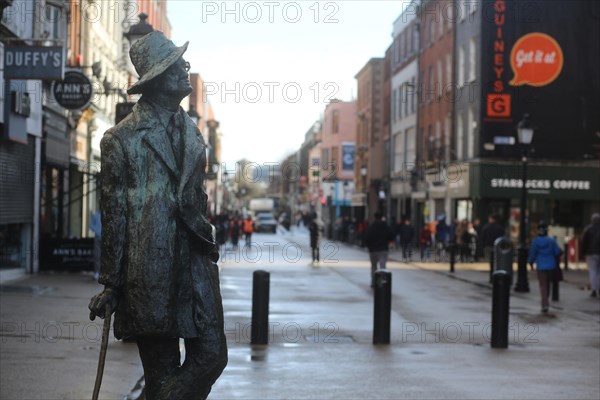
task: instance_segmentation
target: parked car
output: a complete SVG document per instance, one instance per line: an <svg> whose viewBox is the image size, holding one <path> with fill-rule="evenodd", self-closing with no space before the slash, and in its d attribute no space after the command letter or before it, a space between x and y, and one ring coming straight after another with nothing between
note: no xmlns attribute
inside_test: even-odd
<svg viewBox="0 0 600 400"><path fill-rule="evenodd" d="M269 232L276 233L277 223L272 213L260 213L256 215L255 224L255 228L256 232Z"/></svg>

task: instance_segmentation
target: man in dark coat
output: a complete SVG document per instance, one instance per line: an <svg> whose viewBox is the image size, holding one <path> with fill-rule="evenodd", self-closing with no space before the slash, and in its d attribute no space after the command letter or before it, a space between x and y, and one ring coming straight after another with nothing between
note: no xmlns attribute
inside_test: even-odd
<svg viewBox="0 0 600 400"><path fill-rule="evenodd" d="M371 287L374 287L374 275L378 265L381 269L385 269L387 260L390 241L394 241L394 235L388 224L382 220L383 216L381 212L377 211L374 216L375 220L369 227L366 233L365 240L365 244L369 251L371 266Z"/></svg>
<svg viewBox="0 0 600 400"><path fill-rule="evenodd" d="M505 232L504 228L499 224L497 216L492 214L488 219L488 223L482 228L481 239L481 243L484 249L485 255L486 260L489 260L491 256L494 244L497 238L504 236Z"/></svg>
<svg viewBox="0 0 600 400"><path fill-rule="evenodd" d="M154 31L131 45L130 56L141 79L127 91L131 94L143 94L132 113L118 125L106 132L101 142L102 160L101 176L102 180L101 207L103 226L101 272L99 282L105 286L104 291L93 297L90 303L91 317L102 317L115 310L114 333L116 338L134 338L138 345L146 382L145 399L204 399L228 362L217 264L218 253L212 233L212 227L206 219L207 197L203 189L206 162L204 141L198 129L178 103L192 91L188 75L189 65L182 57L188 46L177 47L160 32ZM185 338L186 361L180 366L179 338Z"/></svg>
<svg viewBox="0 0 600 400"><path fill-rule="evenodd" d="M412 253L412 249L415 233L414 227L412 226L409 218L406 218L403 224L399 227L400 238L400 242L402 249L402 253L403 261L407 262L411 262Z"/></svg>

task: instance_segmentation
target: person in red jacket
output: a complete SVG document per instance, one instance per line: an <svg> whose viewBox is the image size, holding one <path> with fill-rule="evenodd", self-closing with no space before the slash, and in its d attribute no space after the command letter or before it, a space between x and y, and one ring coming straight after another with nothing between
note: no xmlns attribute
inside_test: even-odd
<svg viewBox="0 0 600 400"><path fill-rule="evenodd" d="M251 237L254 230L254 222L251 216L247 214L247 217L243 220L242 229L243 232L245 237L245 245L246 247L250 247L251 243Z"/></svg>
<svg viewBox="0 0 600 400"><path fill-rule="evenodd" d="M420 256L421 262L429 258L432 240L432 233L430 229L428 224L424 224L423 228L420 230L419 237Z"/></svg>

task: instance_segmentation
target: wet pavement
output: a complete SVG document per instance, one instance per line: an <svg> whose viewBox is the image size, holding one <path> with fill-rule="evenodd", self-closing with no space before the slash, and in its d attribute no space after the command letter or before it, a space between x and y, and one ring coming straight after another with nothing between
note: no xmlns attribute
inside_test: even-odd
<svg viewBox="0 0 600 400"><path fill-rule="evenodd" d="M255 246L249 250L227 251L220 262L226 333L229 347L229 364L213 388L210 399L357 399L438 398L599 399L600 392L600 301L588 297L586 272L578 269L565 272L565 283L561 284L560 302L552 302L548 315L541 314L535 273L529 273L531 293L512 293L508 350L490 349L491 291L486 264L457 264L455 273L448 272L448 264L388 262L392 277L391 344L373 346L373 293L371 288L367 253L360 248L321 241L323 263L316 267L310 264L307 233L301 229L286 233L254 235ZM49 398L74 399L91 398L100 342L93 333L99 331L100 323L87 321L87 302L99 287L85 275L41 274L1 288L0 399ZM101 395L103 399L135 398L140 391L131 392L143 373L135 344L111 340ZM252 301L252 273L259 269L270 271L269 345L250 345L250 328ZM64 330L56 335L50 331L57 324ZM69 324L74 327L73 334L66 334ZM398 260L398 252L391 252L390 258ZM24 322L27 329L18 328Z"/></svg>

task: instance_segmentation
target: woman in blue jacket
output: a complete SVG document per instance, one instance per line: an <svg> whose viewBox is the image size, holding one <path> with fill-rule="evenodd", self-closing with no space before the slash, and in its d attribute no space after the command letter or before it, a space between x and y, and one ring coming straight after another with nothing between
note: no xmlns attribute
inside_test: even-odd
<svg viewBox="0 0 600 400"><path fill-rule="evenodd" d="M538 237L532 241L529 256L529 263L533 269L533 264L536 264L537 273L541 296L542 313L548 312L549 304L549 286L553 276L555 268L557 267L556 263L557 257L561 255L562 251L555 240L552 238L548 237L548 227L542 220L538 225Z"/></svg>

